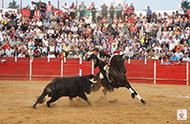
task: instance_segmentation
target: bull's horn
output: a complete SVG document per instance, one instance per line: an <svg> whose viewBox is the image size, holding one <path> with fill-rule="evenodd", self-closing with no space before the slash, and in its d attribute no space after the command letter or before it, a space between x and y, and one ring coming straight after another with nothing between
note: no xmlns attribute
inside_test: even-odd
<svg viewBox="0 0 190 124"><path fill-rule="evenodd" d="M91 79L90 81L95 84L96 83L99 81L95 81Z"/></svg>

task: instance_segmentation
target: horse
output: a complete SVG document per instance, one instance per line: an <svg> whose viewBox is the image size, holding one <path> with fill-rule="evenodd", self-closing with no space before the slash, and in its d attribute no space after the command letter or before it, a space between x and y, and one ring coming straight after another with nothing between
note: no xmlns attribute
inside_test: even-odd
<svg viewBox="0 0 190 124"><path fill-rule="evenodd" d="M108 79L112 82L108 82L113 86L113 88L125 87L131 92L131 96L134 100L135 96L136 95L139 100L140 101L141 101L144 106L146 103L137 93L132 87L128 81L126 76L126 72L127 72L124 64L125 62L124 58L123 60L123 55L115 55L111 58L110 65L107 71L107 75ZM97 81L97 83L93 84L92 88L91 86L91 91L94 92L98 91L102 85L105 88L102 90L104 95L106 96L109 102L114 102L112 101L111 101L106 93L108 92L108 88L107 90L106 85L108 83L104 83L108 80L104 79L106 78L100 79L100 72L98 72L95 76L94 82L95 81Z"/></svg>

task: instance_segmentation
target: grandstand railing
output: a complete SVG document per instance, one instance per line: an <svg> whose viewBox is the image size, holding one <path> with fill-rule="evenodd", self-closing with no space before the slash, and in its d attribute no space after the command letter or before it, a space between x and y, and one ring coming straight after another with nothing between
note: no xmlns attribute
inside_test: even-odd
<svg viewBox="0 0 190 124"><path fill-rule="evenodd" d="M34 59L26 58L18 58L8 57L3 59L7 60L4 64L0 63L0 80L27 80L31 81L38 80L51 80L56 77L64 77L80 75L96 74L99 70L98 68L94 69L92 65L93 65L92 61L90 62L83 61L82 59L61 59L53 58L55 59L41 58L32 58ZM143 83L166 84L172 84L189 85L189 75L190 77L189 68L189 62L184 62L180 65L173 64L171 65L163 65L161 64L162 60L134 60L130 59L132 60L127 60L125 61L125 65L127 72L126 74L129 81L132 82Z"/></svg>

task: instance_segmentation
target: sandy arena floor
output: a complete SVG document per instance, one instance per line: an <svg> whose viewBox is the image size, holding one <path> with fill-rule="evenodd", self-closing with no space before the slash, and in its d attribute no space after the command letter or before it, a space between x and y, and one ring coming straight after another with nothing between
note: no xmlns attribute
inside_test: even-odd
<svg viewBox="0 0 190 124"><path fill-rule="evenodd" d="M31 108L35 102L37 96L41 95L43 88L50 82L46 81L31 81L33 82L25 81L0 81L0 124L53 124L51 123L58 124L163 124L167 123L176 124L190 124L190 86L168 85L163 85L143 84L133 83L131 84L133 87L147 103L144 107L137 98L132 99L128 90L124 88L117 89L112 93L108 93L110 99L114 100L114 103L108 103L101 90L90 95L89 100L92 104L92 106L88 106L86 102L79 98L76 98L72 101L75 103L71 104L68 97L63 97L54 103L51 104L51 108L47 108L46 103L36 105L36 109ZM188 116L186 121L177 121L177 109L187 109L187 116ZM46 95L46 101L49 99Z"/></svg>

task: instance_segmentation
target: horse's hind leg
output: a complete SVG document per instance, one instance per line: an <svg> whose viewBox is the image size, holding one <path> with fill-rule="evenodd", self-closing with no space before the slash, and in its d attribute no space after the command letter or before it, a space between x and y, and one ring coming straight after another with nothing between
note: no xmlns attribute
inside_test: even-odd
<svg viewBox="0 0 190 124"><path fill-rule="evenodd" d="M109 91L107 90L109 89L105 88L102 90L104 94L110 103L113 103L113 101L109 99L108 95L106 93Z"/></svg>
<svg viewBox="0 0 190 124"><path fill-rule="evenodd" d="M129 88L127 89L131 92L131 96L134 100L135 96L136 95L139 100L140 101L141 101L144 106L146 103L137 93L131 86L128 82L128 85L124 86L127 88Z"/></svg>

